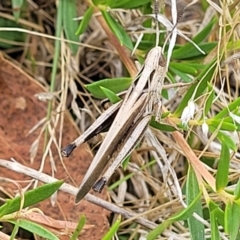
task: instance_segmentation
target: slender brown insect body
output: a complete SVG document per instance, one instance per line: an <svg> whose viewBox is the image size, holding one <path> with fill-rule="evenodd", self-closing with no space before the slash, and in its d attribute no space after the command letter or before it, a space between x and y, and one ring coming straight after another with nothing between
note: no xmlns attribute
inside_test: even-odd
<svg viewBox="0 0 240 240"><path fill-rule="evenodd" d="M165 64L164 66L165 59L163 55L161 46L151 49L147 56L143 66L127 93L125 98L105 138L93 160L93 161L86 174L79 188L75 202L78 203L89 191L94 185L95 189L101 191L106 182L104 179L96 184L94 184L101 175L109 160L114 154L120 141L121 142L127 132L131 133L126 137L125 143L128 139L132 140L127 142L129 143L122 146L122 150L118 153L122 157L117 157L119 162L113 165L117 166L113 170L117 167L132 150L136 145L143 135L150 118L143 117L149 114L147 113L152 113L156 102L160 103L160 95L165 74ZM143 90L148 83L149 87L147 92ZM129 147L124 148L125 145ZM140 128L137 126L143 126ZM136 133L135 129L138 129Z"/></svg>
<svg viewBox="0 0 240 240"><path fill-rule="evenodd" d="M101 124L105 124L108 119L115 114L117 114L109 130L85 175L80 185L74 202L77 203L89 192L91 188L100 193L110 177L123 160L130 154L137 144L143 137L152 115L156 115L156 119L160 119L161 99L161 95L162 87L166 72L166 62L164 57L162 48L157 46L149 51L143 65L126 94L124 100L112 106L103 113L82 136L77 139L63 150L63 154L68 156L74 148L78 146L91 136L92 136L102 130ZM111 159L112 162L103 176L101 177L103 171L109 163ZM157 17L158 12L154 11ZM158 33L157 35L157 42L158 40Z"/></svg>

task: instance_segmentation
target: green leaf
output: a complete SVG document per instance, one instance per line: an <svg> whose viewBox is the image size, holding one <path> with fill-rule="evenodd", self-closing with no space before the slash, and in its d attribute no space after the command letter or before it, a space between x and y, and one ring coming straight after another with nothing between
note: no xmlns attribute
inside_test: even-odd
<svg viewBox="0 0 240 240"><path fill-rule="evenodd" d="M121 221L121 215L119 215L117 219L113 225L111 227L107 233L102 239L103 240L110 240L112 239L119 228Z"/></svg>
<svg viewBox="0 0 240 240"><path fill-rule="evenodd" d="M217 45L217 41L216 43L209 42L211 43L206 43L200 44L208 35L211 31L213 26L216 22L216 20L214 19L199 33L193 38L193 42L195 42L204 52L208 52L212 49ZM187 59L193 57L200 56L204 55L200 52L199 52L193 44L189 42L182 47L181 47L178 49L173 51L172 58L175 59Z"/></svg>
<svg viewBox="0 0 240 240"><path fill-rule="evenodd" d="M175 80L174 74L172 74L169 70L167 73L167 77L171 83L176 83L176 78ZM164 89L163 88L163 90L164 90ZM167 89L166 88L166 90L167 90Z"/></svg>
<svg viewBox="0 0 240 240"><path fill-rule="evenodd" d="M83 215L82 215L79 220L77 227L73 233L71 239L69 240L77 240L79 235L81 232L85 224L86 220L85 216Z"/></svg>
<svg viewBox="0 0 240 240"><path fill-rule="evenodd" d="M167 220L166 220L156 228L153 230L148 234L146 239L149 240L154 240L158 238L156 237L159 237L161 233L171 225L174 221L170 219L169 219Z"/></svg>
<svg viewBox="0 0 240 240"><path fill-rule="evenodd" d="M214 27L217 22L217 19L215 18L214 17L210 23L209 21L209 24L205 26L206 27L193 38L193 41L198 44L199 43L205 40L212 31L213 25Z"/></svg>
<svg viewBox="0 0 240 240"><path fill-rule="evenodd" d="M216 220L217 218L218 223L223 227L224 227L224 213L220 207L215 203L211 200L209 200L208 205L210 213L214 211L214 216Z"/></svg>
<svg viewBox="0 0 240 240"><path fill-rule="evenodd" d="M195 99L199 97L199 96L205 92L207 87L213 76L215 70L216 60L215 60L210 63L211 64L206 65L204 69L201 72L201 73L195 78L200 80L200 84L199 82L194 83L188 90L184 96L182 100L178 106L174 114L174 115L179 116L180 116L183 110L187 105L189 100L192 98L194 93L196 92L194 100ZM196 89L197 87L197 91Z"/></svg>
<svg viewBox="0 0 240 240"><path fill-rule="evenodd" d="M14 17L16 21L17 22L18 22L20 15L21 9L23 5L24 1L22 0L12 0L12 8Z"/></svg>
<svg viewBox="0 0 240 240"><path fill-rule="evenodd" d="M194 76L197 75L198 71L196 70L197 69L187 64L189 63L186 62L182 63L178 62L171 62L169 66L171 70L172 68L173 70L173 68L183 73L189 74Z"/></svg>
<svg viewBox="0 0 240 240"><path fill-rule="evenodd" d="M216 59L215 58L212 62L207 65L204 66L206 66L200 73L196 79L200 80L200 83L197 90L196 94L195 99L199 97L204 93L205 95L205 92L209 84L209 83L212 79L215 71L215 67L217 63Z"/></svg>
<svg viewBox="0 0 240 240"><path fill-rule="evenodd" d="M0 30L0 47L2 48L6 48L6 49L14 47L16 47L10 43L8 43L14 41L18 42L22 42L21 43L25 42L26 36L26 34L22 32L11 31L7 31L7 32L2 30L1 32ZM0 27L9 28L20 28L20 27L16 22L3 18L0 17Z"/></svg>
<svg viewBox="0 0 240 240"><path fill-rule="evenodd" d="M113 104L118 102L122 99L115 94L115 93L108 89L101 86L100 87L100 88L105 96L105 97L109 99L109 101Z"/></svg>
<svg viewBox="0 0 240 240"><path fill-rule="evenodd" d="M186 193L187 205L190 205L193 200L198 196L200 190L199 187L197 179L194 171L192 167L190 166L189 166L187 178L186 189ZM191 216L188 219L188 224L190 229L191 239L205 240L204 233L204 225L198 220L195 217ZM201 199L199 199L198 204L197 202L194 211L196 213L200 216L202 217L203 215L201 201Z"/></svg>
<svg viewBox="0 0 240 240"><path fill-rule="evenodd" d="M169 98L167 89L162 89L161 94L161 95L163 98L168 100Z"/></svg>
<svg viewBox="0 0 240 240"><path fill-rule="evenodd" d="M205 67L205 65L200 63L190 62L186 62L188 61L184 62L184 64L188 66L189 67L190 67L194 68L197 72L201 72Z"/></svg>
<svg viewBox="0 0 240 240"><path fill-rule="evenodd" d="M92 93L95 97L101 98L105 98L105 96L102 91L100 87L103 87L108 89L115 93L118 93L125 90L129 88L132 82L132 79L130 78L115 78L113 79L105 79L86 85L85 84L86 89Z"/></svg>
<svg viewBox="0 0 240 240"><path fill-rule="evenodd" d="M187 208L183 210L178 214L170 218L175 221L180 221L185 220L191 216L194 211L195 211L196 207L199 203L200 197L201 199L202 192L200 191L195 199L189 204Z"/></svg>
<svg viewBox="0 0 240 240"><path fill-rule="evenodd" d="M123 160L122 164L122 168L125 170L126 170L130 160L130 156L128 156Z"/></svg>
<svg viewBox="0 0 240 240"><path fill-rule="evenodd" d="M121 45L124 45L131 50L133 49L132 41L128 35L122 27L107 11L103 10L101 11L104 18L107 23L112 31L118 39Z"/></svg>
<svg viewBox="0 0 240 240"><path fill-rule="evenodd" d="M199 201L201 197L202 193L200 191L198 195L187 208L183 210L179 213L165 221L153 230L147 235L147 240L155 240L169 225L176 221L180 221L185 220L190 217L195 210L197 205L199 204Z"/></svg>
<svg viewBox="0 0 240 240"><path fill-rule="evenodd" d="M219 232L217 219L215 215L216 214L216 210L214 210L210 212L210 217L211 233L211 240L220 240L221 238L220 239L220 234Z"/></svg>
<svg viewBox="0 0 240 240"><path fill-rule="evenodd" d="M239 236L239 232L240 220L240 208L239 204L234 201L233 204L233 216L234 224L231 226L232 228L230 235L230 240L234 240L238 238L236 237Z"/></svg>
<svg viewBox="0 0 240 240"><path fill-rule="evenodd" d="M237 130L236 124L235 126L233 123L228 123L230 122L225 121L225 119L221 119L217 118L217 119L215 118L210 119L206 120L207 124L212 127L217 128L219 127L219 124L221 124L221 127L219 128L220 130L233 131Z"/></svg>
<svg viewBox="0 0 240 240"><path fill-rule="evenodd" d="M217 118L219 119L220 117L220 119L224 117L229 115L229 112L232 112L239 107L240 103L240 97L239 97L236 99L228 105L229 106L225 108L216 115L214 116L215 120Z"/></svg>
<svg viewBox="0 0 240 240"><path fill-rule="evenodd" d="M235 200L238 200L240 197L240 179L239 179L236 186L234 190Z"/></svg>
<svg viewBox="0 0 240 240"><path fill-rule="evenodd" d="M236 143L235 142L232 137L231 137L225 133L220 131L217 134L217 139L218 137L219 141L224 142L228 147L229 148L234 151L238 150L237 149ZM209 131L212 131L212 127L208 128L211 130Z"/></svg>
<svg viewBox="0 0 240 240"><path fill-rule="evenodd" d="M218 191L222 189L227 186L228 181L228 177L230 160L230 152L229 148L226 143L222 141L221 144L221 151L220 158L218 163L218 167L216 175L216 188Z"/></svg>
<svg viewBox="0 0 240 240"><path fill-rule="evenodd" d="M88 25L93 13L93 8L94 10L93 6L90 6L86 12L85 13L82 20L81 21L77 30L75 34L76 35L80 35L86 31Z"/></svg>
<svg viewBox="0 0 240 240"><path fill-rule="evenodd" d="M225 232L229 234L230 236L230 240L235 240L237 236L239 230L240 220L239 215L240 217L240 207L236 202L232 202L229 200L226 206L224 218L224 222L225 222L224 228Z"/></svg>
<svg viewBox="0 0 240 240"><path fill-rule="evenodd" d="M155 46L153 40L141 40L143 41L139 42L138 49L143 51L147 51L145 50L150 49L154 47ZM137 43L136 41L133 41L133 42L134 47Z"/></svg>
<svg viewBox="0 0 240 240"><path fill-rule="evenodd" d="M209 93L206 101L205 104L204 111L206 117L211 108L215 97L215 94L213 90L212 91L212 87L209 83L209 87L208 91Z"/></svg>
<svg viewBox="0 0 240 240"><path fill-rule="evenodd" d="M45 228L38 224L31 222L27 220L19 219L21 220L15 221L8 221L14 224L18 224L18 226L32 233L44 238L44 239L59 240L59 238L55 236L55 235Z"/></svg>
<svg viewBox="0 0 240 240"><path fill-rule="evenodd" d="M230 221L234 220L231 218L233 217L232 213L233 207L231 202L229 201L228 201L225 208L224 221L224 229L226 233L230 233L229 232L231 228L231 226L229 226L233 223Z"/></svg>
<svg viewBox="0 0 240 240"><path fill-rule="evenodd" d="M172 58L178 60L182 60L200 57L204 56L203 53L201 53L192 43L189 47L188 43L181 48L174 51L173 50ZM202 43L198 44L198 46L201 50L205 52L205 55L209 53L213 48L217 46L217 42L209 42L207 43ZM187 47L184 46L188 45L187 46Z"/></svg>
<svg viewBox="0 0 240 240"><path fill-rule="evenodd" d="M15 239L15 236L16 238L18 231L19 233L19 220L17 220L11 233L11 237L10 240Z"/></svg>
<svg viewBox="0 0 240 240"><path fill-rule="evenodd" d="M150 123L150 127L151 126L161 131L170 132L176 131L178 130L174 127L166 124L162 124L162 123L156 121L152 118Z"/></svg>
<svg viewBox="0 0 240 240"><path fill-rule="evenodd" d="M210 215L211 233L211 239L220 240L219 227L218 229L219 223L223 228L224 224L224 213L220 207L214 202L211 200L209 200L208 204Z"/></svg>
<svg viewBox="0 0 240 240"><path fill-rule="evenodd" d="M170 72L171 71L176 75L180 77L183 81L183 82L187 82L187 83L192 81L192 78L188 76L188 75L184 73L180 70L173 68L170 66L169 67Z"/></svg>
<svg viewBox="0 0 240 240"><path fill-rule="evenodd" d="M50 197L54 192L58 190L63 183L63 180L52 183L43 185L35 189L29 191L24 194L24 201L23 208L33 205ZM0 208L0 218L4 215L10 214L15 212L19 210L20 209L20 205L22 200L21 197L15 197L14 199L8 200Z"/></svg>
<svg viewBox="0 0 240 240"><path fill-rule="evenodd" d="M79 42L79 40L78 36L75 35L75 33L78 28L78 24L76 20L72 20L77 17L76 6L76 0L62 0L63 6L63 25L64 31L68 40L72 41ZM77 52L79 47L76 44L70 43L70 45L73 55L76 55Z"/></svg>
<svg viewBox="0 0 240 240"><path fill-rule="evenodd" d="M140 0L142 1L136 0L110 0L109 3L109 7L114 8L120 8L129 9L138 8L152 1L150 0Z"/></svg>
<svg viewBox="0 0 240 240"><path fill-rule="evenodd" d="M107 6L105 7L109 6L109 0L92 0L93 4L96 6L102 5L103 6Z"/></svg>

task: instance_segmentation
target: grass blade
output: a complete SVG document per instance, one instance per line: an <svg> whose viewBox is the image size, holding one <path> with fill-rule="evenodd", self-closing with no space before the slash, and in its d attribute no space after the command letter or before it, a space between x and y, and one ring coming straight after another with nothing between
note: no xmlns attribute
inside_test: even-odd
<svg viewBox="0 0 240 240"><path fill-rule="evenodd" d="M192 167L190 166L189 165L186 188L187 205L188 205L197 197L200 190L199 187L197 179ZM188 219L188 223L190 230L192 240L193 239L203 240L205 239L204 234L204 225L198 220L195 217L191 216ZM194 212L198 214L198 215L202 217L203 215L201 201L199 198L198 204L197 202L195 208Z"/></svg>
<svg viewBox="0 0 240 240"><path fill-rule="evenodd" d="M77 240L77 238L82 230L85 224L86 220L85 216L83 215L82 215L79 220L76 230L74 231L72 236L70 240Z"/></svg>
<svg viewBox="0 0 240 240"><path fill-rule="evenodd" d="M43 239L59 240L59 238L55 236L55 235L45 228L40 225L33 222L26 220L21 219L17 221L9 221L14 224L18 223L18 227L20 227L26 230L39 236L45 238Z"/></svg>
<svg viewBox="0 0 240 240"><path fill-rule="evenodd" d="M230 160L230 152L229 148L226 143L222 141L222 147L219 161L218 166L216 177L216 188L218 191L222 189L227 186L228 181L228 177Z"/></svg>
<svg viewBox="0 0 240 240"><path fill-rule="evenodd" d="M114 235L117 231L120 225L121 221L121 216L119 215L117 219L114 224L113 224L108 232L103 238L102 240L111 240L114 236Z"/></svg>
<svg viewBox="0 0 240 240"><path fill-rule="evenodd" d="M78 23L73 19L77 17L76 12L76 1L74 0L62 0L63 4L63 9L62 7L63 13L62 11L63 17L63 25L64 31L68 40L69 40L77 42L79 41L79 39L77 35L75 35L75 33L78 28ZM73 55L76 55L79 47L77 46L79 45L73 44L71 43L70 45Z"/></svg>
<svg viewBox="0 0 240 240"><path fill-rule="evenodd" d="M24 201L23 208L33 205L50 197L54 192L58 190L63 183L63 180L52 183L43 185L35 189L29 191L24 194ZM19 210L21 205L22 200L20 196L18 197L13 198L15 199L7 200L5 204L0 207L0 218L4 215L10 214Z"/></svg>

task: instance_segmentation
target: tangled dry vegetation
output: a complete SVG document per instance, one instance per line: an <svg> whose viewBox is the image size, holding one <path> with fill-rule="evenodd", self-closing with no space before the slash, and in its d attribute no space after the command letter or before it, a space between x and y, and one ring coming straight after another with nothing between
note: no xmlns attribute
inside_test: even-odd
<svg viewBox="0 0 240 240"><path fill-rule="evenodd" d="M239 155L238 151L240 122L239 99L239 1L197 1L185 8L190 1L177 1L177 16L181 15L175 28L167 22L160 24L160 44L164 44L167 39L172 40L176 28L178 34L164 83L163 98L163 112L160 123L152 121L144 138L132 153L129 162L117 170L108 184L108 190L101 194L89 195L85 198L94 205L90 205L86 200L75 206L73 197L66 197L61 191L50 200L59 207L56 211L49 203L37 206L45 215L59 221L47 220L59 228L47 225L60 239L68 239L75 228L81 214L86 214L87 222L82 233L85 239L101 239L110 228L112 232L117 228L116 239L227 239L237 239L239 224ZM67 181L59 189L75 196L76 190L105 134L96 136L80 148L75 150L76 154L65 160L61 155L61 148L75 139L80 133L85 131L104 110L100 99L94 95L95 88L91 84L103 79L122 79L120 86L114 86L110 80L104 86L117 92L129 84L127 77L135 78L139 64L134 61L144 62L146 52L155 46L156 23L152 14L151 1L144 1L144 4L132 9L126 7L107 7L106 1L93 1L96 6L88 1L65 1L27 0L20 9L10 1L1 1L0 6L0 17L1 79L2 109L11 108L3 101L9 98L14 107L23 111L19 116L17 111L3 111L2 118L6 117L6 121L0 121L3 143L6 148L1 156L1 188L4 193L3 198L15 196L16 185L21 195L31 187L39 184L31 179L47 183L54 181L52 177ZM160 15L173 22L172 7L176 1L168 1L160 1ZM2 225L8 230L2 231L1 239L7 239L14 231ZM87 22L80 35L75 35L79 22ZM117 26L106 20L107 14L117 21ZM133 43L137 47L132 55L127 45ZM37 215L32 216L20 209L32 221L41 217ZM92 5L92 13L88 23L86 13ZM73 9L77 12L73 21L71 16ZM13 156L18 163L7 161ZM165 50L165 56L171 44L167 44ZM68 231L63 230L64 224L68 224ZM66 7L70 3L74 4L74 8ZM37 223L46 225L41 219ZM196 44L191 43L188 39L193 39ZM23 174L17 176L13 171ZM95 209L95 204L102 207ZM60 237L60 233L68 237ZM113 224L119 221L119 226ZM204 55L197 47L205 52ZM24 176L31 176L27 180ZM20 184L19 180L26 182ZM111 235L104 238L110 239Z"/></svg>

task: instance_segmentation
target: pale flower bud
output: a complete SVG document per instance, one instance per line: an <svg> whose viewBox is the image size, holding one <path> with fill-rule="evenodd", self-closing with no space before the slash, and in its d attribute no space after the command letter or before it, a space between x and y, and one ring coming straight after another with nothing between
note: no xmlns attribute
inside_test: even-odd
<svg viewBox="0 0 240 240"><path fill-rule="evenodd" d="M189 120L193 118L195 110L195 105L193 101L191 99L188 103L188 104L184 109L181 116L181 120L183 125L188 125L186 124L190 121Z"/></svg>
<svg viewBox="0 0 240 240"><path fill-rule="evenodd" d="M206 122L205 121L202 125L202 131L205 137L209 136L208 135L208 132L209 128Z"/></svg>

